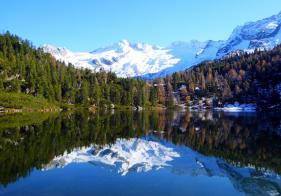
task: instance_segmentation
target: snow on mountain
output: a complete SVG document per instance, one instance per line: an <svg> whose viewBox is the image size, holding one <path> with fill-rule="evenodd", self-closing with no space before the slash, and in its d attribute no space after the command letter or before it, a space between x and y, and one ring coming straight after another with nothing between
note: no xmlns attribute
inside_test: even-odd
<svg viewBox="0 0 281 196"><path fill-rule="evenodd" d="M228 40L224 43L218 51L216 57L219 58L223 57L225 55L238 50L245 50L250 52L256 49L270 49L277 45L281 43L281 33L280 29L281 25L281 12L278 14L270 17L256 22L251 22L247 23L243 26L239 26L235 28Z"/></svg>
<svg viewBox="0 0 281 196"><path fill-rule="evenodd" d="M178 146L166 141L150 136L149 137L125 139L118 139L113 145L83 147L85 148L78 148L69 153L66 153L53 159L49 164L44 167L45 170L64 167L71 163L90 163L98 167L103 167L115 171L121 175L126 175L131 172L146 172L165 168L175 175L183 175L196 176L203 175L212 177L213 176L225 177L229 179L236 189L247 193L252 190L263 194L274 193L279 193L276 183L281 186L280 176L270 171L264 169L256 170L253 166L243 167L235 166L219 158L203 155L185 146Z"/></svg>
<svg viewBox="0 0 281 196"><path fill-rule="evenodd" d="M69 50L63 47L57 47L50 45L46 44L42 46L45 52L49 53L58 60L66 63L66 64L70 63L74 65L79 68L84 68L93 69L93 67L91 64L91 58L90 53L84 52L77 52L79 53L72 52Z"/></svg>
<svg viewBox="0 0 281 196"><path fill-rule="evenodd" d="M171 74L177 71L184 70L192 66L200 63L206 60L213 60L215 57L217 52L220 47L224 42L222 41L213 41L211 40L203 42L202 42L194 40L193 41L187 42L175 42L171 44L171 45L167 47L172 55L176 58L181 60L175 65L175 66L164 69L162 71L152 75L153 78L158 77L162 77L166 75Z"/></svg>
<svg viewBox="0 0 281 196"><path fill-rule="evenodd" d="M141 43L135 44L130 43L124 39L118 43L108 47L95 50L91 52L81 52L75 53L68 50L64 48L56 48L53 46L48 45L44 45L43 48L46 52L50 53L58 60L63 61L67 63L71 63L80 68L88 68L97 71L101 69L114 72L120 77L134 77L143 75L147 73L156 73L162 70L173 66L181 60L176 58L173 55L169 54L169 50L159 47Z"/></svg>
<svg viewBox="0 0 281 196"><path fill-rule="evenodd" d="M184 70L203 61L221 58L231 53L239 51L253 52L256 49L269 49L281 43L281 33L280 29L281 25L281 12L278 14L256 22L250 22L235 28L228 40L224 41L213 41L211 40L202 42L194 40L187 42L175 42L167 47L160 47L142 43L133 44L125 40L107 47L95 50L91 52L72 52L65 48L59 48L49 45L43 45L43 49L54 56L58 60L63 61L67 63L71 63L80 68L86 68L98 71L101 69L114 72L120 77L135 77L140 76L147 79L158 77L162 77L177 71Z"/></svg>

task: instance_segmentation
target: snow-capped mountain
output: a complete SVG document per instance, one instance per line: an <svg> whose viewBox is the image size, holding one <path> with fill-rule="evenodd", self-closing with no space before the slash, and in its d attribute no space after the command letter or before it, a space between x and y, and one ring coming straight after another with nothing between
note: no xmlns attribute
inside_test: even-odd
<svg viewBox="0 0 281 196"><path fill-rule="evenodd" d="M71 163L90 163L98 167L103 167L119 173L121 175L126 175L132 172L146 172L161 169L166 169L170 172L176 175L181 175L198 176L203 175L211 177L217 176L227 178L231 181L234 187L240 191L252 194L252 191L266 195L270 193L278 195L281 193L278 187L281 183L280 176L270 171L264 169L258 170L251 166L247 167L243 167L235 166L219 158L209 156L205 156L185 146L178 146L171 143L152 136L147 136L149 137L125 139L118 139L114 144L97 147L99 146L94 146L82 148L78 148L69 153L56 157L47 165L43 169L48 170L55 168L59 168L64 167Z"/></svg>
<svg viewBox="0 0 281 196"><path fill-rule="evenodd" d="M71 63L80 68L86 68L98 71L101 69L114 72L120 77L133 77L140 76L144 75L148 73L156 73L162 70L174 66L181 60L176 58L171 54L170 54L168 49L141 43L135 44L130 43L125 40L123 40L118 43L108 47L95 50L91 52L80 52L76 53L72 52L65 48L57 48L53 46L49 45L44 45L43 48L45 51L51 54L58 60L63 61L67 63Z"/></svg>
<svg viewBox="0 0 281 196"><path fill-rule="evenodd" d="M140 43L134 44L124 40L110 46L92 51L93 52L72 52L65 48L59 48L49 45L43 45L43 49L47 52L51 54L57 59L67 63L71 63L78 67L87 68L97 71L101 69L114 72L120 77L135 77L140 76L148 79L158 77L162 77L173 72L183 70L206 60L212 60L223 57L233 52L240 51L252 52L256 49L269 49L281 43L281 13L259 21L246 23L245 25L236 27L227 41L213 41L211 40L203 42L198 41L180 42L175 42L166 47L161 47Z"/></svg>
<svg viewBox="0 0 281 196"><path fill-rule="evenodd" d="M218 51L216 57L219 58L225 55L238 50L245 50L251 52L255 49L269 49L281 43L281 33L280 29L281 25L281 12L278 14L270 17L256 22L251 22L244 24L246 25L236 27L233 32L229 38L221 47Z"/></svg>

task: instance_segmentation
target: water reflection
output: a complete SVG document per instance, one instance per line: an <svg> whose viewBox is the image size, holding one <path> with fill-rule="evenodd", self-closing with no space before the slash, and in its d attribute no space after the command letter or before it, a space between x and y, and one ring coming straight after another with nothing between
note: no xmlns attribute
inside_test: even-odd
<svg viewBox="0 0 281 196"><path fill-rule="evenodd" d="M201 113L178 112L174 111L152 112L143 112L139 113L114 111L114 113L107 113L91 114L84 112L53 114L35 114L4 116L0 117L0 183L5 186L29 174L35 168L42 170L46 170L59 167L63 167L72 162L87 162L114 170L124 176L129 172L142 172L167 167L174 173L181 175L185 174L190 175L227 176L238 190L245 192L252 186L257 193L265 191L275 193L281 192L277 174L281 172L281 148L280 115L274 114L237 114L205 112Z"/></svg>
<svg viewBox="0 0 281 196"><path fill-rule="evenodd" d="M152 136L150 137L135 138L125 139L117 139L115 143L113 144L101 146L96 145L88 147L78 148L69 153L56 157L48 164L43 168L48 170L51 169L64 167L71 163L79 163L88 162L92 164L104 167L114 171L123 176L131 172L146 172L152 170L157 170L166 166L172 166L168 163L172 161L176 158L180 157L180 154L171 146L167 146L167 143L159 140Z"/></svg>
<svg viewBox="0 0 281 196"><path fill-rule="evenodd" d="M176 175L200 176L204 175L210 177L214 176L228 178L231 182L237 191L255 195L259 195L268 194L277 195L281 193L280 187L281 183L280 176L273 172L265 169L257 170L253 167L242 167L231 164L222 159L211 156L205 156L185 146L179 146L165 140L157 138L153 136L148 136L140 138L118 139L114 144L102 146L94 146L78 148L69 153L56 157L48 164L44 168L44 170L48 170L56 168L61 168L66 166L71 163L90 163L98 167L102 167L117 173L123 176L133 173L147 172L153 170L157 170L163 168Z"/></svg>

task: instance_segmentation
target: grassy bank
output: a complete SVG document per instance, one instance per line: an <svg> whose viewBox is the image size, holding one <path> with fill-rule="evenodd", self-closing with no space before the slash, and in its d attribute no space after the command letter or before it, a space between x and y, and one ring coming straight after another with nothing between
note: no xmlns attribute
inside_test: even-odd
<svg viewBox="0 0 281 196"><path fill-rule="evenodd" d="M74 104L70 104L62 103L58 104L52 103L42 97L35 97L31 95L20 93L8 92L4 91L0 91L0 113L8 113L31 112L43 112L60 111L61 109L65 111L74 110L89 109L90 111L94 111L102 109L104 110L111 109L115 109L123 111L140 110L163 110L167 108L162 105L155 106L147 105L143 107L138 108L133 106L119 105L114 105L114 108L110 105L106 105L99 107L92 106L88 105Z"/></svg>
<svg viewBox="0 0 281 196"><path fill-rule="evenodd" d="M21 127L32 125L41 124L41 123L49 118L53 117L53 118L57 117L59 113L57 112L48 113L46 112L25 112L21 113L17 113L0 115L0 134L1 132L1 131L6 130L10 128Z"/></svg>
<svg viewBox="0 0 281 196"><path fill-rule="evenodd" d="M40 111L56 111L60 109L57 105L49 102L45 99L40 97L33 97L35 96L19 93L6 92L2 91L1 93L0 91L0 111L3 112L19 112Z"/></svg>

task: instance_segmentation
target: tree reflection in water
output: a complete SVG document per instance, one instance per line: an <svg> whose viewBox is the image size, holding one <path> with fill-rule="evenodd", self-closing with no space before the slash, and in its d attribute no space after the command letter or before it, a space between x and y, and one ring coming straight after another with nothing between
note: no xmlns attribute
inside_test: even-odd
<svg viewBox="0 0 281 196"><path fill-rule="evenodd" d="M211 112L179 112L175 111L149 112L125 112L115 111L111 113L101 112L97 114L91 114L84 111L72 113L48 114L20 114L4 116L0 116L0 184L4 186L22 177L29 175L33 168L41 169L45 165L49 163L54 157L63 154L65 151L70 152L75 148L93 144L102 145L114 143L117 138L126 138L139 137L152 134L160 138L168 140L176 144L185 145L205 155L211 155L222 158L236 165L252 165L258 168L262 168L271 169L280 174L281 172L281 140L280 115L268 113L264 114L251 113L249 114L238 114Z"/></svg>

